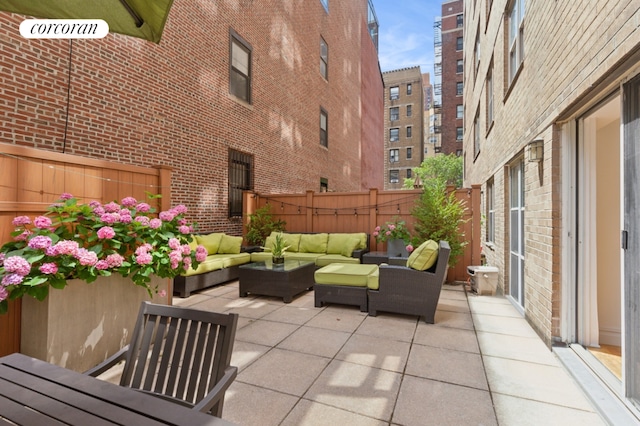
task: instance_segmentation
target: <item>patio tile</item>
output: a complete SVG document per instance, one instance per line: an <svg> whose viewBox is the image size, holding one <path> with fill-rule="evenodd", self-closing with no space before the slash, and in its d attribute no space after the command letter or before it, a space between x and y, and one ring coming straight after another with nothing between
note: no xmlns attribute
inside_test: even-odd
<svg viewBox="0 0 640 426"><path fill-rule="evenodd" d="M498 424L495 415L489 392L417 377L405 376L398 396L398 400L395 408L392 423L410 426L419 426L427 424L436 425L481 425L486 426Z"/></svg>
<svg viewBox="0 0 640 426"><path fill-rule="evenodd" d="M172 296L172 304L176 306L187 307L191 307L196 304L205 301L209 300L209 297L200 293L196 293L186 298L181 298L177 296Z"/></svg>
<svg viewBox="0 0 640 426"><path fill-rule="evenodd" d="M354 332L366 317L367 313L361 313L357 310L339 309L333 309L325 308L305 325L350 333Z"/></svg>
<svg viewBox="0 0 640 426"><path fill-rule="evenodd" d="M314 426L337 425L362 426L384 426L388 423L347 411L315 402L302 399L280 425L285 426Z"/></svg>
<svg viewBox="0 0 640 426"><path fill-rule="evenodd" d="M263 320L257 320L236 331L236 340L270 346L275 346L296 330L299 326L295 325L269 321Z"/></svg>
<svg viewBox="0 0 640 426"><path fill-rule="evenodd" d="M533 338L539 338L535 332L523 317L507 317L494 315L480 314L473 314L473 321L477 333L481 331L499 334L504 334L512 336L528 337Z"/></svg>
<svg viewBox="0 0 640 426"><path fill-rule="evenodd" d="M289 304L280 307L280 308L264 316L265 320L301 325L304 324L321 312L315 308L291 306Z"/></svg>
<svg viewBox="0 0 640 426"><path fill-rule="evenodd" d="M419 321L414 338L414 343L436 347L474 353L479 353L479 348L476 333L470 330L457 329L446 327L435 327L431 324L427 324Z"/></svg>
<svg viewBox="0 0 640 426"><path fill-rule="evenodd" d="M230 299L221 297L204 297L199 299L189 306L195 309L217 312L225 312L230 309L238 305L239 302L234 299ZM190 297L186 300L192 299L195 295Z"/></svg>
<svg viewBox="0 0 640 426"><path fill-rule="evenodd" d="M396 341L365 335L354 334L347 342L336 356L337 359L358 364L402 373L404 371L407 361L410 347L410 343Z"/></svg>
<svg viewBox="0 0 640 426"><path fill-rule="evenodd" d="M537 337L525 337L515 336L477 331L478 342L482 350L483 356L492 356L555 366L559 366L559 362L553 352L549 350L542 340Z"/></svg>
<svg viewBox="0 0 640 426"><path fill-rule="evenodd" d="M250 300L243 304L239 304L228 309L226 312L233 313L237 313L242 316L257 319L261 318L276 310L280 308L280 306L276 304L270 303L266 301L258 299Z"/></svg>
<svg viewBox="0 0 640 426"><path fill-rule="evenodd" d="M405 373L411 375L470 387L482 390L488 390L487 380L484 373L482 357L478 354L471 353L414 344L411 349Z"/></svg>
<svg viewBox="0 0 640 426"><path fill-rule="evenodd" d="M297 296L287 306L297 307L312 308L318 309L320 308L315 308L314 291L310 291Z"/></svg>
<svg viewBox="0 0 640 426"><path fill-rule="evenodd" d="M219 297L223 296L229 298L238 298L238 287L231 285L217 285L204 291L201 293L211 297Z"/></svg>
<svg viewBox="0 0 640 426"><path fill-rule="evenodd" d="M522 318L522 314L521 314L509 303L506 304L502 303L491 303L479 301L473 301L473 308L474 314L499 315L497 316L507 317Z"/></svg>
<svg viewBox="0 0 640 426"><path fill-rule="evenodd" d="M474 324L472 319L471 314L465 313L455 312L437 309L435 314L434 323L435 326L444 327L448 327L464 329L469 330L474 330Z"/></svg>
<svg viewBox="0 0 640 426"><path fill-rule="evenodd" d="M342 347L351 335L350 333L319 328L304 326L298 329L278 345L279 348L321 356L329 358L333 358Z"/></svg>
<svg viewBox="0 0 640 426"><path fill-rule="evenodd" d="M584 395L575 384L572 379L563 368L495 357L483 357L488 381L493 392L512 396L574 408L591 412L591 407Z"/></svg>
<svg viewBox="0 0 640 426"><path fill-rule="evenodd" d="M440 298L438 304L437 309L439 310L466 313L470 313L470 309L468 303L464 300L452 299Z"/></svg>
<svg viewBox="0 0 640 426"><path fill-rule="evenodd" d="M236 380L230 386L225 395L225 400L222 418L235 424L245 426L274 426L279 425L286 415L294 406L300 398L263 388L239 382Z"/></svg>
<svg viewBox="0 0 640 426"><path fill-rule="evenodd" d="M402 375L394 372L364 366L334 359L322 373L304 396L304 398L374 418L389 421L400 385Z"/></svg>
<svg viewBox="0 0 640 426"><path fill-rule="evenodd" d="M235 341L230 365L238 367L239 372L245 369L249 365L258 359L272 348L270 346L260 345L252 343L240 341Z"/></svg>
<svg viewBox="0 0 640 426"><path fill-rule="evenodd" d="M274 348L256 361L239 374L236 380L292 395L302 396L325 368L330 361L329 359L313 355Z"/></svg>
<svg viewBox="0 0 640 426"><path fill-rule="evenodd" d="M440 299L444 299L459 300L466 301L467 299L466 293L460 290L462 286L450 286L444 285L440 295Z"/></svg>
<svg viewBox="0 0 640 426"><path fill-rule="evenodd" d="M500 424L508 425L515 424L522 426L552 425L556 424L590 426L603 426L608 424L598 414L592 411L585 411L561 406L553 404L546 403L494 393L493 398L497 417Z"/></svg>
<svg viewBox="0 0 640 426"><path fill-rule="evenodd" d="M411 342L415 332L417 320L417 316L405 315L399 315L380 312L376 317L367 316L355 332L357 334L361 334L398 341Z"/></svg>

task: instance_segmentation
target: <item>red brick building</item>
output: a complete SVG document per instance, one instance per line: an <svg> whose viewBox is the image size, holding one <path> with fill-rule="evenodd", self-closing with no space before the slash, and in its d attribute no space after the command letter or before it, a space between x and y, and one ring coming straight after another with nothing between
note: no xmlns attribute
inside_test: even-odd
<svg viewBox="0 0 640 426"><path fill-rule="evenodd" d="M442 79L441 152L445 154L455 153L461 156L463 147L464 124L463 120L464 112L463 92L464 88L463 37L463 0L443 1L442 10L441 32L442 36Z"/></svg>
<svg viewBox="0 0 640 426"><path fill-rule="evenodd" d="M142 166L168 165L174 168L172 192L173 204L184 203L202 231L217 230L240 233L241 189L254 189L261 192L302 192L309 190L351 191L383 186L383 170L373 165L383 162L383 84L377 58L377 47L369 33L368 1L332 2L328 11L321 1L292 3L270 0L257 7L250 2L176 2L171 9L160 44L114 34L98 40L26 40L19 35L19 26L25 16L0 12L0 145L13 144Z"/></svg>

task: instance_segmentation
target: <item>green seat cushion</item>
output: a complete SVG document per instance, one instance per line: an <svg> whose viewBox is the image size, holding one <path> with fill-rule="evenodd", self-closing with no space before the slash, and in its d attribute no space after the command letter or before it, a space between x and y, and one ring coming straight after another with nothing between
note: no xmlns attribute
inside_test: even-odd
<svg viewBox="0 0 640 426"><path fill-rule="evenodd" d="M264 252L252 252L250 255L251 262L264 262L272 259L272 255L271 252L266 251Z"/></svg>
<svg viewBox="0 0 640 426"><path fill-rule="evenodd" d="M237 254L230 254L220 255L223 259L223 266L226 268L238 265L249 263L251 261L251 257L249 253L242 252Z"/></svg>
<svg viewBox="0 0 640 426"><path fill-rule="evenodd" d="M438 255L439 246L438 243L432 240L427 240L411 253L407 261L406 266L416 270L424 271L432 267L436 262Z"/></svg>
<svg viewBox="0 0 640 426"><path fill-rule="evenodd" d="M316 258L315 262L317 267L322 267L334 263L343 263L360 264L360 259L348 256L345 256L337 254L326 254L328 255L323 255Z"/></svg>
<svg viewBox="0 0 640 426"><path fill-rule="evenodd" d="M378 265L360 264L334 263L323 267L315 271L314 278L316 284L352 286L359 287L367 287L373 289L378 289L379 283L378 281L379 273Z"/></svg>
<svg viewBox="0 0 640 426"><path fill-rule="evenodd" d="M197 269L190 268L186 271L180 274L184 276L189 276L202 274L213 271L222 269L224 266L224 259L214 257L217 255L211 255L198 265Z"/></svg>
<svg viewBox="0 0 640 426"><path fill-rule="evenodd" d="M202 245L206 248L208 254L213 255L217 253L219 249L220 242L224 233L210 233L212 234L200 235L196 235L195 237L197 244Z"/></svg>
<svg viewBox="0 0 640 426"><path fill-rule="evenodd" d="M323 256L325 254L323 253L313 253L289 252L285 252L285 256L284 254L285 259L290 260L308 261L313 262L319 257Z"/></svg>
<svg viewBox="0 0 640 426"><path fill-rule="evenodd" d="M302 234L300 237L299 249L298 251L302 253L327 253L327 243L329 234L325 233L319 233L315 234Z"/></svg>
<svg viewBox="0 0 640 426"><path fill-rule="evenodd" d="M223 254L239 254L241 251L243 237L231 236L224 234L221 239L220 244L218 248L218 252L216 253Z"/></svg>
<svg viewBox="0 0 640 426"><path fill-rule="evenodd" d="M358 249L362 250L367 248L367 237L366 233L330 233L328 238L327 249L327 254L342 254L345 246L351 246L350 239L355 238L358 242L358 246L353 250Z"/></svg>

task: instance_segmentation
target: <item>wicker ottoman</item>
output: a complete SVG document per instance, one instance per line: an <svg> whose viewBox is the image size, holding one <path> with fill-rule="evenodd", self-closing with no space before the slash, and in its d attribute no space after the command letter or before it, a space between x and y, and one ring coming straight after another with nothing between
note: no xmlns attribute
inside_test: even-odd
<svg viewBox="0 0 640 426"><path fill-rule="evenodd" d="M365 264L351 264L335 263L323 267L315 271L314 277L315 283L314 288L315 306L320 307L327 303L331 303L353 305L359 306L362 312L368 312L367 288L377 289L378 285L379 269L377 265Z"/></svg>

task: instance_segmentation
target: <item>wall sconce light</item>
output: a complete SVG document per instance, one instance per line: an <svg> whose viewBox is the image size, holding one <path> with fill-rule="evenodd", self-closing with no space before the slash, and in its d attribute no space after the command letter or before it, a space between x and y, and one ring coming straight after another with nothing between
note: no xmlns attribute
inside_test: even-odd
<svg viewBox="0 0 640 426"><path fill-rule="evenodd" d="M529 162L542 162L544 155L544 139L536 139L529 143L528 147L529 153Z"/></svg>

